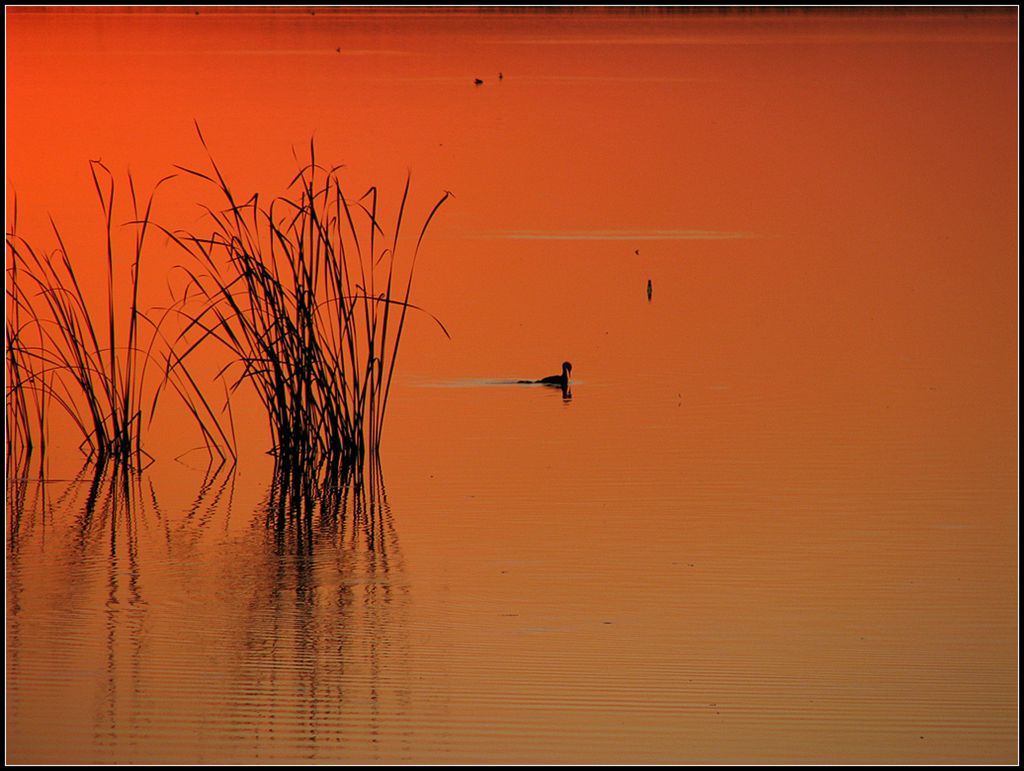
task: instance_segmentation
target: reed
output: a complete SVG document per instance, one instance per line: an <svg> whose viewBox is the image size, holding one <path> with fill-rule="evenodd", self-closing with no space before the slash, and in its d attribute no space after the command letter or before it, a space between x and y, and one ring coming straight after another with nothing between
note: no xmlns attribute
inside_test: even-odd
<svg viewBox="0 0 1024 771"><path fill-rule="evenodd" d="M63 411L82 434L81 450L100 467L110 462L136 469L150 459L141 442L143 427L151 420L160 388L170 387L180 394L198 423L209 450L223 457L227 438L216 417L185 369L164 364L177 358L163 346L161 327L170 311L155 318L139 307L144 248L150 227L154 194L168 178L159 181L146 201L141 203L130 175L128 181L133 244L126 260L115 247L115 182L112 173L99 161L90 161L90 172L100 203L105 233L105 251L101 259L74 260L52 218L51 223L58 247L54 252L40 252L16 233L16 217L7 235L8 263L6 350L8 416L7 427L8 462L29 456L38 447L45 453L46 437L55 410ZM95 266L101 262L105 268L105 306L89 302L80 280L78 266ZM128 267L127 308L119 304L115 278Z"/></svg>
<svg viewBox="0 0 1024 771"><path fill-rule="evenodd" d="M227 351L229 362L220 373L230 380L229 395L244 383L251 384L266 412L279 483L295 485L296 498L304 497L300 487L313 471L328 475L335 484L361 469L366 458L377 458L396 362L408 312L421 309L410 302L417 258L427 227L450 193L441 197L426 217L407 260L399 260L400 238L410 187L408 176L390 238L386 237L379 213L379 192L374 186L356 200L345 194L338 166L327 168L317 163L314 142L285 193L262 206L258 194L242 200L234 194L200 133L199 137L209 158L210 172L177 167L213 186L220 206L204 208L211 222L211 233L167 232L191 257L186 269L189 323L173 344L183 360L201 346L216 341ZM432 316L446 336L442 323Z"/></svg>
<svg viewBox="0 0 1024 771"><path fill-rule="evenodd" d="M26 349L26 323L17 288L20 284L17 254L10 246L17 227L17 204L15 199L11 230L7 235L8 259L5 291L6 297L5 320L6 416L5 426L6 458L9 467L26 471L37 442L44 444L43 416L45 409L45 384L33 366L33 359ZM34 382L40 382L40 389L31 387Z"/></svg>

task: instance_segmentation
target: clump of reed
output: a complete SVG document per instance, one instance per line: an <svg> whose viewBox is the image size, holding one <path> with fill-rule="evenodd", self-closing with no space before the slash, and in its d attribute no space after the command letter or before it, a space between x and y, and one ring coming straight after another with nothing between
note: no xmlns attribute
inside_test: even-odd
<svg viewBox="0 0 1024 771"><path fill-rule="evenodd" d="M300 486L325 475L332 486L361 469L365 460L376 460L399 348L409 310L421 310L410 302L417 257L429 224L450 193L445 193L429 212L407 257L400 236L406 215L410 184L408 176L390 238L384 233L376 186L355 200L344 193L339 166L326 168L317 163L313 141L286 193L262 205L258 193L243 200L235 195L199 133L209 159L210 172L178 167L212 185L223 207L204 207L212 225L210 234L168 233L193 257L185 267L189 281L185 294L191 300L182 310L192 319L174 343L183 360L201 345L217 340L231 359L220 374L230 378L230 394L243 383L251 384L266 412L279 483L293 484L296 501L308 495Z"/></svg>
<svg viewBox="0 0 1024 771"><path fill-rule="evenodd" d="M114 222L116 182L103 162L90 161L90 172L99 200L105 229L105 251L100 259L74 260L55 223L50 219L58 248L50 252L39 251L18 235L16 210L6 240L8 253L7 314L5 330L7 381L7 462L23 468L35 450L43 457L54 410L63 412L83 435L80 446L88 460L102 467L109 462L136 469L151 459L140 441L144 426L152 419L161 389L168 386L179 393L197 422L208 449L223 458L229 440L187 369L170 365L178 359L167 349L160 329L169 311L156 318L139 306L144 247L150 228L154 194L169 177L159 181L146 201L140 201L130 174L128 180L131 219L127 224L134 237L127 257L118 253ZM105 305L90 303L78 272L100 264L105 267ZM127 307L117 298L127 268Z"/></svg>

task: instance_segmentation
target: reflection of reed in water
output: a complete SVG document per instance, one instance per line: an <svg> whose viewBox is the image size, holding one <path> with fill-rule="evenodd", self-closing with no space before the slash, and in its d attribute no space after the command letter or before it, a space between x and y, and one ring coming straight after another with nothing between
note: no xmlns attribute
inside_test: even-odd
<svg viewBox="0 0 1024 771"><path fill-rule="evenodd" d="M58 682L77 673L61 670L69 651L98 657L88 670L96 672L92 740L96 751L112 760L125 760L144 727L138 706L145 701L146 671L155 659L149 634L150 604L143 591L149 573L140 549L139 529L163 524L168 535L167 550L177 547L150 478L119 463L95 465L87 463L70 479L52 481L19 472L7 478L8 510L8 678L21 689L30 690L34 671L20 672L19 659L40 644L37 618L22 614L22 596L27 594L26 580L35 574L28 563L37 558L65 572L48 580L49 591L58 593L54 605L75 619L77 641L57 644L49 677ZM207 469L191 506L192 511L216 508L232 476L220 474L223 467ZM190 529L206 526L200 518Z"/></svg>
<svg viewBox="0 0 1024 771"><path fill-rule="evenodd" d="M235 758L336 759L355 749L365 755L412 752L396 725L406 725L411 711L409 592L395 528L379 467L355 480L277 479L250 522L231 524L229 509L246 505L234 499L234 474L210 471L181 495L181 482L157 495L155 470L127 473L122 465L108 464L105 474L90 467L71 480L45 483L25 476L7 480L12 503L8 544L8 633L9 727L27 752L28 736L46 735L53 749L31 740L43 759L100 762L187 762L221 756L227 746ZM30 721L42 708L50 717L44 726Z"/></svg>
<svg viewBox="0 0 1024 771"><path fill-rule="evenodd" d="M308 758L336 758L340 741L355 746L386 729L390 717L409 713L409 645L406 635L409 597L398 539L379 466L371 463L368 472L353 478L321 480L315 487L289 479L272 486L264 515L267 538L263 565L253 570L249 620L244 625L245 642L238 674L243 688L259 706L257 745L262 749Z"/></svg>
<svg viewBox="0 0 1024 771"><path fill-rule="evenodd" d="M292 541L297 554L305 550L312 554L314 530L324 535L344 537L345 532L361 533L369 552L385 551L388 540L396 541L379 463L372 459L367 461L365 469L340 468L317 474L306 474L296 468L277 465L269 493L266 509L266 524L276 532L279 538Z"/></svg>

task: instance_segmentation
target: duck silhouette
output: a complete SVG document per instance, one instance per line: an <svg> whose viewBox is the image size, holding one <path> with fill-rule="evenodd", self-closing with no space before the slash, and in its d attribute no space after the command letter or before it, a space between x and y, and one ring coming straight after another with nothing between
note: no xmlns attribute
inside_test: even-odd
<svg viewBox="0 0 1024 771"><path fill-rule="evenodd" d="M522 384L537 384L552 385L567 388L569 384L569 375L572 370L572 364L565 360L562 365L562 371L560 375L555 375L549 376L536 380L524 380L514 381Z"/></svg>
<svg viewBox="0 0 1024 771"><path fill-rule="evenodd" d="M562 365L562 371L560 375L554 375L542 378L534 382L542 384L559 386L564 389L569 385L569 376L572 370L572 364L565 360Z"/></svg>
<svg viewBox="0 0 1024 771"><path fill-rule="evenodd" d="M547 386L553 386L560 389L564 400L568 401L572 399L572 394L569 385L569 378L572 368L572 364L566 360L562 365L562 371L560 375L553 375L536 380L526 380L512 381L522 384L539 384Z"/></svg>

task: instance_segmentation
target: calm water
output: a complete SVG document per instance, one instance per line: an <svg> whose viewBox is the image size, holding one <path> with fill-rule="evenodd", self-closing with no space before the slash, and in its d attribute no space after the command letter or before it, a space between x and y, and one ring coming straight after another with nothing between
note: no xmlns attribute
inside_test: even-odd
<svg viewBox="0 0 1024 771"><path fill-rule="evenodd" d="M282 191L311 135L322 158L348 164L355 189L377 182L394 199L411 169L416 216L452 190L425 242L413 298L444 321L452 340L422 319L407 332L385 431L381 482L317 514L310 529L267 527L271 469L262 419L241 393L234 408L245 448L235 470L211 469L174 413L164 413L148 435L156 460L141 476L95 479L80 463L73 433L56 433L45 478L7 479L6 646L7 762L356 763L1014 763L1018 757L1017 430L1017 15L742 15L211 13L7 13L8 194L18 193L18 230L45 243L50 212L71 241L96 238L96 207L86 160L99 157L118 173L130 167L144 189L179 165L203 164L193 119L240 190ZM189 180L175 180L159 198L160 217L190 225L199 220ZM563 358L574 362L571 400L554 390L499 382L556 373ZM154 305L175 254L155 243Z"/></svg>

